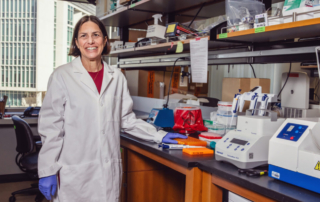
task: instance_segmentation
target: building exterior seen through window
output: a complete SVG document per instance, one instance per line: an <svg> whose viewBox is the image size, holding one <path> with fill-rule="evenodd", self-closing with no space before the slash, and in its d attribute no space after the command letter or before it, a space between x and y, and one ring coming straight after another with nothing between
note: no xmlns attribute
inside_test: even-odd
<svg viewBox="0 0 320 202"><path fill-rule="evenodd" d="M4 95L8 95L7 107L41 106L43 97L46 90L49 77L56 67L72 61L73 57L68 55L69 50L72 39L73 30L76 23L83 15L95 15L95 6L89 4L85 4L54 0L50 1L32 0L0 0L0 100Z"/></svg>

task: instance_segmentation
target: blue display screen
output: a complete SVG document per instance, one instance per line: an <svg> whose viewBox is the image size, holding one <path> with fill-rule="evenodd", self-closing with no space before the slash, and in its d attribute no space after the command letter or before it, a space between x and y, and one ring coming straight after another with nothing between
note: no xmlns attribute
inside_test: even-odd
<svg viewBox="0 0 320 202"><path fill-rule="evenodd" d="M286 139L286 140L295 141L295 142L299 140L299 139L308 127L309 126L297 124L291 123L287 123L286 125L278 135L277 138Z"/></svg>

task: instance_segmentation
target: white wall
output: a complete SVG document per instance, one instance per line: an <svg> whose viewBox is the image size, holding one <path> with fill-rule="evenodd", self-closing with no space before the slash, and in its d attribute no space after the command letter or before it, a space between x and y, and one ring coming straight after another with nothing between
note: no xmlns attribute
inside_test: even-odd
<svg viewBox="0 0 320 202"><path fill-rule="evenodd" d="M222 84L223 78L227 77L244 78L254 78L252 70L249 64L243 65L231 65L228 72L228 65L219 65L217 69L217 65L212 65L208 67L210 76L209 87L209 97L213 97L216 98L221 99L222 95ZM279 64L253 64L253 65L257 78L270 78L270 93L278 94L281 89L281 82L282 72L289 72L290 63L283 63ZM291 72L295 72L300 71L307 72L309 75L309 70L304 70L300 68L300 63L292 63ZM318 79L311 79L310 87L314 87Z"/></svg>
<svg viewBox="0 0 320 202"><path fill-rule="evenodd" d="M37 53L36 62L36 87L37 91L47 91L47 85L49 77L52 72L53 68L53 50L54 28L53 24L54 20L54 1L50 0L42 0L37 2L37 36L36 55Z"/></svg>

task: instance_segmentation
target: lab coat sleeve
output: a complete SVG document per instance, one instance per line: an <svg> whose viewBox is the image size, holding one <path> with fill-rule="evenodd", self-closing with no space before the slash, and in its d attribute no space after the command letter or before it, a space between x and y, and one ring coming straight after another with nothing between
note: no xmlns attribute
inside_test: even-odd
<svg viewBox="0 0 320 202"><path fill-rule="evenodd" d="M159 130L159 131L153 126L150 124L140 119L137 119L135 115L132 110L133 104L133 102L128 89L126 80L124 77L124 84L122 96L122 120L121 126L124 131L132 135L137 137L148 141L152 141L157 143L161 143L163 138L167 133L167 132Z"/></svg>
<svg viewBox="0 0 320 202"><path fill-rule="evenodd" d="M49 79L47 92L43 101L39 116L38 125L38 131L42 141L42 147L39 153L38 162L38 174L40 178L49 176L57 174L61 167L57 161L61 151L63 143L64 127L64 107L66 100L66 90L64 86L62 78L54 72Z"/></svg>

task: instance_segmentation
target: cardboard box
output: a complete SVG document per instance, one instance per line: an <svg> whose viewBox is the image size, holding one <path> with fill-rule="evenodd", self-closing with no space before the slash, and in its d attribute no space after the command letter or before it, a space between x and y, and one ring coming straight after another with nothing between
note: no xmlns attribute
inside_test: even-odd
<svg viewBox="0 0 320 202"><path fill-rule="evenodd" d="M170 93L171 94L175 93L186 94L188 93L188 78L186 77L185 76L183 80L181 80L181 67L175 67L172 79ZM167 67L166 70L164 77L165 87L165 96L168 95L170 80L172 69L174 67ZM183 71L188 72L188 68L186 66Z"/></svg>
<svg viewBox="0 0 320 202"><path fill-rule="evenodd" d="M96 15L97 17L101 17L107 15L107 14L109 10L110 1L108 0L97 0L96 3Z"/></svg>
<svg viewBox="0 0 320 202"><path fill-rule="evenodd" d="M164 82L164 72L162 71L155 71L135 70L127 70L125 74L127 79L129 91L132 96L138 96L154 98L160 98L160 82Z"/></svg>
<svg viewBox="0 0 320 202"><path fill-rule="evenodd" d="M129 30L129 42L137 42L138 40L138 38L146 38L146 36L147 32L145 31L133 30Z"/></svg>
<svg viewBox="0 0 320 202"><path fill-rule="evenodd" d="M120 4L122 5L126 5L126 4L130 3L131 0L120 0Z"/></svg>
<svg viewBox="0 0 320 202"><path fill-rule="evenodd" d="M235 94L239 92L239 89L241 89L241 94L245 92L247 92L257 86L261 86L262 88L262 93L270 93L270 79L258 78L225 78L223 79L222 90L222 101L227 101L232 102L235 95ZM245 112L245 110L249 108L250 101L247 101L244 106L243 112Z"/></svg>
<svg viewBox="0 0 320 202"><path fill-rule="evenodd" d="M192 81L192 77L191 75L190 82L188 85L188 91L193 92L193 93L195 96L199 96L201 94L208 94L208 83L194 83ZM208 71L207 77L207 81L209 82L209 73Z"/></svg>

